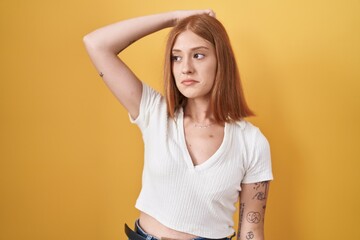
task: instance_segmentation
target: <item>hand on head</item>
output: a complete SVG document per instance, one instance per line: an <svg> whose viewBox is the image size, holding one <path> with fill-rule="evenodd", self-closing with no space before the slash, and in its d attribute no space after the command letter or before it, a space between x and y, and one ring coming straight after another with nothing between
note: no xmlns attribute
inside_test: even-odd
<svg viewBox="0 0 360 240"><path fill-rule="evenodd" d="M207 14L212 17L216 17L216 16L215 12L211 9L207 9L203 10L182 10L176 11L175 22L175 24L185 18L190 16L203 14Z"/></svg>

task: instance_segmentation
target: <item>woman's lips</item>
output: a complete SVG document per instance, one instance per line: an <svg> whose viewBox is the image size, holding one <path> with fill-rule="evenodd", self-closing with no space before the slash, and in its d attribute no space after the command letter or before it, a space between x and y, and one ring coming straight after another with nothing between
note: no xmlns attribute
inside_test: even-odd
<svg viewBox="0 0 360 240"><path fill-rule="evenodd" d="M198 81L191 79L187 79L180 82L183 83L181 84L188 86L198 83Z"/></svg>

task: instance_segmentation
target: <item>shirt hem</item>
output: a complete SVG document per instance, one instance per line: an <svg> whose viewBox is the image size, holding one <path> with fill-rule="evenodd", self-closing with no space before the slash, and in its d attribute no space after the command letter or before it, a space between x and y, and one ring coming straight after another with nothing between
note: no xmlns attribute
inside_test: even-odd
<svg viewBox="0 0 360 240"><path fill-rule="evenodd" d="M150 210L151 209L146 208L146 205L137 202L135 206L138 210L145 213L154 218L162 224L167 227L176 231L194 235L199 237L216 239L225 238L232 235L235 231L232 227L229 227L230 231L226 233L222 234L217 234L206 232L201 232L191 231L184 228L174 226L174 224L168 223L169 221L164 217L160 214L157 214Z"/></svg>

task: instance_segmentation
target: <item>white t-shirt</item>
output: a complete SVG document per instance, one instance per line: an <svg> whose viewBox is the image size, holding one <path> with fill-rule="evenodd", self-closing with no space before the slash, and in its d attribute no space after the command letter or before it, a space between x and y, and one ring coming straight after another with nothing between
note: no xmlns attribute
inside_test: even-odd
<svg viewBox="0 0 360 240"><path fill-rule="evenodd" d="M177 113L174 120L168 116L165 98L149 86L143 83L143 90L139 115L135 120L130 118L131 122L137 124L142 133L145 148L144 159L144 165L141 191L136 203L136 208L155 218L164 225L175 230L207 238L223 238L234 233L233 215L236 210L235 204L238 200L241 183L254 183L273 179L271 165L270 147L267 140L257 127L246 121L241 121L231 124L225 123L223 142L217 151L207 160L202 164L194 166L186 145L183 124L183 112L181 108Z"/></svg>

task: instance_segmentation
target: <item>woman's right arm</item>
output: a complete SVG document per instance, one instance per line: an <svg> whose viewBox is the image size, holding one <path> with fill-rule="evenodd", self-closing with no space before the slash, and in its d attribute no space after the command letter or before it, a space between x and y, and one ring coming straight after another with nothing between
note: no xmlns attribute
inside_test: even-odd
<svg viewBox="0 0 360 240"><path fill-rule="evenodd" d="M168 27L174 26L178 20L191 15L206 13L210 15L215 15L211 10L191 10L189 11L176 11L140 17L122 21L98 29L86 35L83 40L89 55L98 72L112 92L129 113L134 120L138 116L142 90L142 84L132 71L126 65L117 55L132 43L143 37L152 33Z"/></svg>

